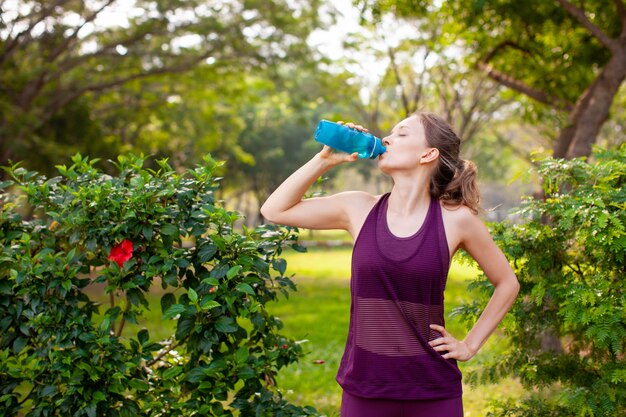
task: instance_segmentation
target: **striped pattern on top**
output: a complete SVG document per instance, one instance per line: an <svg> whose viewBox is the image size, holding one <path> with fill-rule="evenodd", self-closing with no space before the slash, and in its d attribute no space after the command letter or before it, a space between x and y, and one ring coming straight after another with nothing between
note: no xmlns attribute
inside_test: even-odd
<svg viewBox="0 0 626 417"><path fill-rule="evenodd" d="M380 355L397 357L422 355L426 353L415 332L406 320L405 315L413 322L423 338L429 341L441 336L439 332L429 328L429 324L438 324L442 315L442 306L436 305L427 305L409 302L370 298L357 297L355 305L357 312L356 317L356 345L363 349Z"/></svg>

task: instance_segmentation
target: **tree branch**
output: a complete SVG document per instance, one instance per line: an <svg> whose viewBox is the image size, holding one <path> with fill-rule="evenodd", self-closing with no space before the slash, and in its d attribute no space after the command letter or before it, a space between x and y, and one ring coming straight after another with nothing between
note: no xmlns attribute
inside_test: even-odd
<svg viewBox="0 0 626 417"><path fill-rule="evenodd" d="M51 53L49 57L49 61L54 61L61 53L67 49L70 45L77 37L78 33L87 23L91 22L107 7L116 0L108 0L97 10L91 13L91 15L87 16L83 22L75 28L73 32L66 38L64 42L60 45Z"/></svg>
<svg viewBox="0 0 626 417"><path fill-rule="evenodd" d="M20 42L20 38L27 35L32 39L31 32L35 26L51 15L55 8L64 4L70 0L58 0L47 8L42 8L40 16L33 21L24 31L18 33L14 38L7 42L7 44L4 50L0 56L0 65L2 65L12 54L16 49Z"/></svg>
<svg viewBox="0 0 626 417"><path fill-rule="evenodd" d="M117 331L115 334L116 337L120 337L124 328L126 321L126 317L128 313L129 313L131 308L131 304L129 300L127 294L126 296L126 304L125 309L122 315L121 321Z"/></svg>
<svg viewBox="0 0 626 417"><path fill-rule="evenodd" d="M93 58L101 56L114 49L118 45L127 46L139 41L148 35L156 35L164 33L158 30L148 29L150 30L139 31L128 38L123 40L115 40L104 45L96 51L91 53L81 55L77 57L72 57L63 61L58 64L58 70L50 76L50 79L54 79L64 74L68 71Z"/></svg>
<svg viewBox="0 0 626 417"><path fill-rule="evenodd" d="M410 113L409 105L405 90L396 61L395 54L392 47L388 46L388 55L390 59L390 64L394 73L396 80L396 85L400 88L401 98L405 113L406 118Z"/></svg>
<svg viewBox="0 0 626 417"><path fill-rule="evenodd" d="M105 82L85 86L74 91L57 91L54 96L58 98L52 101L50 105L46 107L43 117L38 120L40 126L44 123L62 107L88 92L98 92L122 85L126 83L134 80L162 74L171 73L183 72L191 68L204 59L211 55L215 51L211 50L180 64L167 67L159 68L149 71L131 75Z"/></svg>
<svg viewBox="0 0 626 417"><path fill-rule="evenodd" d="M540 90L535 89L531 87L519 80L517 80L510 76L496 70L490 65L480 62L477 66L486 73L491 78L499 83L523 94L535 100L561 110L572 111L575 106L571 103L558 97L550 95Z"/></svg>
<svg viewBox="0 0 626 417"><path fill-rule="evenodd" d="M187 338L182 339L184 340L179 341L176 343L171 345L160 353L154 358L146 363L146 366L151 366L157 362L165 356L170 352L180 345L180 343L184 342Z"/></svg>
<svg viewBox="0 0 626 417"><path fill-rule="evenodd" d="M614 0L618 13L622 22L622 23L626 24L626 4L622 1L624 0Z"/></svg>
<svg viewBox="0 0 626 417"><path fill-rule="evenodd" d="M417 111L422 97L423 88L425 83L426 67L426 62L430 54L430 50L426 50L422 61L424 70L421 72L418 83L416 87L414 97L413 95L412 112Z"/></svg>
<svg viewBox="0 0 626 417"><path fill-rule="evenodd" d="M489 63L499 52L505 48L510 48L518 50L528 55L532 55L530 51L514 42L509 40L507 40L498 44L482 61L485 63Z"/></svg>
<svg viewBox="0 0 626 417"><path fill-rule="evenodd" d="M595 25L588 19L583 10L579 9L567 0L557 0L562 7L572 16L581 23L584 27L606 47L613 51L619 47L616 41L605 34L600 28ZM616 0L619 4L620 0Z"/></svg>

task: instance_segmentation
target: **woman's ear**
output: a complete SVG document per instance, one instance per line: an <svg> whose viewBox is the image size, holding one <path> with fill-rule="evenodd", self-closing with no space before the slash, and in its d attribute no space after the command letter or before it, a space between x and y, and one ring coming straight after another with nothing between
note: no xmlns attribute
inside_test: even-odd
<svg viewBox="0 0 626 417"><path fill-rule="evenodd" d="M439 157L439 150L436 148L430 148L423 153L422 154L420 158L420 163L429 163L435 160Z"/></svg>

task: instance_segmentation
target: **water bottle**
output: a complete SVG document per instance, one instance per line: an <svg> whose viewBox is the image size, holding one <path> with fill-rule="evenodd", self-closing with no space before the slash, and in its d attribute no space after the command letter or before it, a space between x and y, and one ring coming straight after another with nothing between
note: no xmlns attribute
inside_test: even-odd
<svg viewBox="0 0 626 417"><path fill-rule="evenodd" d="M386 149L383 145L381 139L371 134L326 120L321 120L317 126L314 138L316 141L329 146L334 149L351 154L357 151L359 158L367 158L374 159L386 151Z"/></svg>

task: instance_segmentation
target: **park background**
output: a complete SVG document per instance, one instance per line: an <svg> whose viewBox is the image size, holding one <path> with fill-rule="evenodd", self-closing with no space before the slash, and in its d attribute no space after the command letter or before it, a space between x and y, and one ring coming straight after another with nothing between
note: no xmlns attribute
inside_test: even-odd
<svg viewBox="0 0 626 417"><path fill-rule="evenodd" d="M0 4L0 166L15 164L49 177L58 176L58 166L71 166L75 154L101 159L93 164L105 174L116 176L118 154L147 154L146 167L157 168L162 157L177 174L203 163L207 153L220 162L213 173L221 178L215 197L226 208L240 213L237 229L262 225L259 206L286 177L321 149L311 136L320 119L355 121L382 138L398 121L419 109L442 115L462 137L462 157L477 163L486 222L521 224L526 217L516 210L528 195L540 199L547 191L540 160L547 157L596 162L604 150L618 150L625 139L626 107L626 7L622 0L568 1L534 0L523 2L502 0L444 1L301 1L295 0L235 1L118 0L84 1L65 0L33 1L4 0ZM276 379L287 400L300 405L312 405L325 415L337 415L341 391L333 380L346 338L349 306L350 238L345 233L301 231L300 242L309 252L284 251L284 256L298 291L267 305L269 311L284 320L283 334L302 343L304 357L279 372ZM513 404L530 389L547 403L559 397L564 382L556 375L532 378L514 373L500 378L496 375L470 377L464 385L466 416L523 412L489 402L511 397ZM378 194L388 191L393 184L377 170L375 161L361 161L336 168L313 186L309 196L356 188ZM463 303L473 303L481 273L469 262L455 259L446 290L446 319L451 332L461 339L470 326L462 320ZM460 366L468 375L511 349L509 337L500 328L471 362ZM147 296L153 312L128 327L130 333L148 326L153 339L167 338L173 329L162 325L158 291ZM589 409L579 408L580 415L601 415L603 408L580 394ZM626 372L619 367L610 381L624 383ZM613 352L623 365L623 347ZM621 397L607 387L609 401ZM0 180L10 180L9 171L2 171ZM623 342L623 332L613 336ZM623 319L614 324L623 330Z"/></svg>

